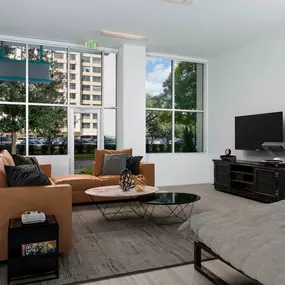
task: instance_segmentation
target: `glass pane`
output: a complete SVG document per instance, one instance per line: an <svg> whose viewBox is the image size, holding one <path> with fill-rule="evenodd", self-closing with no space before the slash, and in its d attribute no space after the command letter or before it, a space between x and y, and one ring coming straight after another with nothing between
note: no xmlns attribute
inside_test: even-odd
<svg viewBox="0 0 285 285"><path fill-rule="evenodd" d="M74 172L84 174L92 174L94 156L94 152L97 147L97 137L98 133L97 120L98 116L97 113L76 113L74 120Z"/></svg>
<svg viewBox="0 0 285 285"><path fill-rule="evenodd" d="M11 154L15 154L15 153L23 155L26 154L26 117L25 106L21 105L0 105L0 149L7 149Z"/></svg>
<svg viewBox="0 0 285 285"><path fill-rule="evenodd" d="M29 45L29 102L38 103L67 104L67 49L54 47L50 47L35 45Z"/></svg>
<svg viewBox="0 0 285 285"><path fill-rule="evenodd" d="M105 85L103 86L104 94L104 106L109 107L115 107L116 105L116 84L117 84L116 80L117 64L117 55L115 54L109 53L105 53L104 56L103 83ZM96 82L102 82L98 80L101 78L100 77L96 77L92 79Z"/></svg>
<svg viewBox="0 0 285 285"><path fill-rule="evenodd" d="M116 110L112 109L105 109L104 112L104 149L115 150L116 150Z"/></svg>
<svg viewBox="0 0 285 285"><path fill-rule="evenodd" d="M24 102L26 99L26 59L26 45L17 43L3 42L0 41L0 101L13 102Z"/></svg>
<svg viewBox="0 0 285 285"><path fill-rule="evenodd" d="M97 51L87 50L74 50L74 49L70 51L70 95L70 103L73 105L91 105L98 106L102 105L101 88L101 83L102 71L101 67L102 53Z"/></svg>
<svg viewBox="0 0 285 285"><path fill-rule="evenodd" d="M29 155L63 155L67 154L67 108L63 107L57 107L29 106Z"/></svg>
<svg viewBox="0 0 285 285"><path fill-rule="evenodd" d="M172 113L165 111L146 111L146 152L149 153L163 153L172 152L171 137L172 139Z"/></svg>
<svg viewBox="0 0 285 285"><path fill-rule="evenodd" d="M146 108L172 108L172 71L171 73L172 68L172 64L171 60L154 58L147 58L146 73Z"/></svg>
<svg viewBox="0 0 285 285"><path fill-rule="evenodd" d="M203 113L175 112L175 152L203 152Z"/></svg>
<svg viewBox="0 0 285 285"><path fill-rule="evenodd" d="M203 110L203 64L199 64L188 62L180 61L176 61L175 64L175 109L194 110Z"/></svg>

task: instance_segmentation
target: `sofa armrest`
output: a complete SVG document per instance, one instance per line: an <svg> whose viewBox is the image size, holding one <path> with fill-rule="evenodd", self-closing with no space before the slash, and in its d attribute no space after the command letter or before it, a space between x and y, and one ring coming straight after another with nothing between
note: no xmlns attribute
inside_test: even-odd
<svg viewBox="0 0 285 285"><path fill-rule="evenodd" d="M139 174L141 174L145 176L146 180L146 185L153 186L155 186L155 167L154 163L142 162L140 162L139 169Z"/></svg>
<svg viewBox="0 0 285 285"><path fill-rule="evenodd" d="M0 190L0 260L7 260L8 244L8 230L9 219L20 217L22 213L28 210L41 210L48 214L54 214L59 224L59 248L60 252L66 252L72 249L72 190L70 185L50 185L48 186L22 187L1 187Z"/></svg>
<svg viewBox="0 0 285 285"><path fill-rule="evenodd" d="M45 173L44 174L50 178L51 176L51 164L45 163L41 164L40 165L41 170Z"/></svg>

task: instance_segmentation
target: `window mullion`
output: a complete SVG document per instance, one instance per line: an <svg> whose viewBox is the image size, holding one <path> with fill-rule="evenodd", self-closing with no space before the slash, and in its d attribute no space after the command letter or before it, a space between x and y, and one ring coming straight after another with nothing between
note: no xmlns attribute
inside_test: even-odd
<svg viewBox="0 0 285 285"><path fill-rule="evenodd" d="M26 154L28 157L29 153L29 108L28 104L29 100L29 50L29 46L30 45L26 44L26 67L25 65L26 71L26 104L25 109L26 129Z"/></svg>
<svg viewBox="0 0 285 285"><path fill-rule="evenodd" d="M105 55L102 51L101 54L101 104L104 108L105 103L104 105L104 96L105 98L104 93L104 67Z"/></svg>
<svg viewBox="0 0 285 285"><path fill-rule="evenodd" d="M172 73L172 153L176 152L175 151L175 73L174 62L172 59L171 63Z"/></svg>

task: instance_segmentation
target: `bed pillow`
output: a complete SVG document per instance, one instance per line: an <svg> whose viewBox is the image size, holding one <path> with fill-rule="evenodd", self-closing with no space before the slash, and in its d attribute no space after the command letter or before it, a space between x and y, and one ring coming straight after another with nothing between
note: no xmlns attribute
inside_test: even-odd
<svg viewBox="0 0 285 285"><path fill-rule="evenodd" d="M51 181L49 179L43 172L39 171L35 165L10 166L5 165L5 169L7 182L8 186L16 187L19 186L34 186L51 185Z"/></svg>

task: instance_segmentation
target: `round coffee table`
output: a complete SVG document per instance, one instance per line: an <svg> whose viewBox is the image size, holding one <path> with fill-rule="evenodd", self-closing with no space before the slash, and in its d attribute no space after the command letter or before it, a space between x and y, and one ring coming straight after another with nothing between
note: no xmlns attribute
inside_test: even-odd
<svg viewBox="0 0 285 285"><path fill-rule="evenodd" d="M191 216L195 201L200 201L201 197L195 194L185 193L165 192L163 193L154 193L149 200L147 196L145 200L143 197L140 201L143 206L146 215L148 215L153 222L159 225L165 224L168 219L172 217L176 217L180 223L188 220ZM154 210L156 206L163 206L168 210L168 214L159 217L154 214Z"/></svg>
<svg viewBox="0 0 285 285"><path fill-rule="evenodd" d="M145 196L153 194L159 190L158 188L150 186L145 186L144 191L137 192L135 188L132 188L128 191L123 191L118 184L115 186L106 186L89 189L84 192L89 195L92 200L100 211L102 215L108 220L115 220L116 216L132 212L136 214L141 217L145 216L144 215L144 211L141 211L141 204L139 201L139 197ZM114 204L117 204L120 203L118 207L114 207ZM127 211L123 209L126 207L131 210ZM111 208L112 212L107 211ZM110 205L113 204L113 206Z"/></svg>

